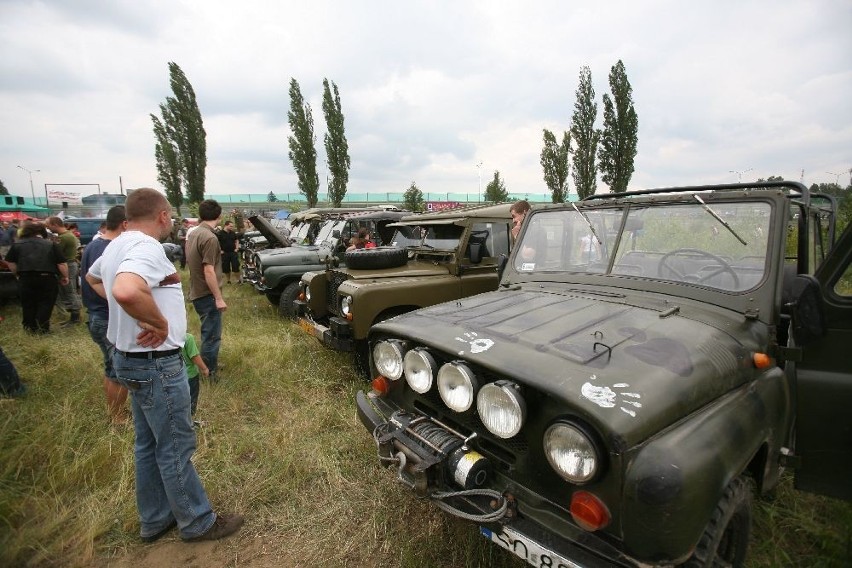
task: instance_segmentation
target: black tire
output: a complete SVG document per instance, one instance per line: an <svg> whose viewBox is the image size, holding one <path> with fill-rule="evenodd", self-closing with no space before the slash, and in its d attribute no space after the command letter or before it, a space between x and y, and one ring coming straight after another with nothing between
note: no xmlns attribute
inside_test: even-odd
<svg viewBox="0 0 852 568"><path fill-rule="evenodd" d="M279 305L281 295L277 293L271 291L267 291L264 295L272 305L277 306Z"/></svg>
<svg viewBox="0 0 852 568"><path fill-rule="evenodd" d="M295 319L295 310L294 303L300 293L299 280L290 283L285 287L280 297L279 304L279 315L286 318Z"/></svg>
<svg viewBox="0 0 852 568"><path fill-rule="evenodd" d="M747 552L752 516L752 490L748 480L741 476L732 481L726 488L692 556L682 565L691 568L710 567L742 566Z"/></svg>
<svg viewBox="0 0 852 568"><path fill-rule="evenodd" d="M353 269L378 269L393 268L401 266L407 263L408 258L408 254L406 249L394 247L378 247L370 249L356 249L346 252L344 257L346 266Z"/></svg>

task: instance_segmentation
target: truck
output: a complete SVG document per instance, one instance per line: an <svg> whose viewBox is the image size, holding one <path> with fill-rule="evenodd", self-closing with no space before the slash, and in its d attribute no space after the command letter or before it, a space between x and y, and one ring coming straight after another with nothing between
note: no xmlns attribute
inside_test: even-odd
<svg viewBox="0 0 852 568"><path fill-rule="evenodd" d="M392 240L394 248L353 250L345 254L345 266L330 266L324 270L307 272L302 277L301 291L294 304L300 327L331 349L353 352L359 369L367 371L367 333L373 324L416 309L496 289L499 282L498 264L509 256L511 223L510 204L474 206L439 212L407 216L388 226L397 230Z"/></svg>
<svg viewBox="0 0 852 568"><path fill-rule="evenodd" d="M528 213L497 290L413 311L373 326L368 337L372 383L356 395L358 417L377 446L379 460L417 496L430 499L442 510L478 524L483 537L535 566L740 566L746 558L753 497L771 494L786 467L792 470L796 489L852 500L852 360L845 351L852 341L852 224L836 239L833 202L792 181L760 183L671 188L592 196L577 203L548 205Z"/></svg>

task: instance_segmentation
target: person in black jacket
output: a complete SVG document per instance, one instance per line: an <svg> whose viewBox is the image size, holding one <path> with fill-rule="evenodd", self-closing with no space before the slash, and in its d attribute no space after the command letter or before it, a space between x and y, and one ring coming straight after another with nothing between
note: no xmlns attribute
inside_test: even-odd
<svg viewBox="0 0 852 568"><path fill-rule="evenodd" d="M47 334L50 330L50 319L59 289L59 285L67 285L69 280L66 259L58 245L49 240L45 226L41 223L26 222L21 230L20 238L11 246L5 260L10 269L18 277L20 299L22 307L23 326L28 332Z"/></svg>

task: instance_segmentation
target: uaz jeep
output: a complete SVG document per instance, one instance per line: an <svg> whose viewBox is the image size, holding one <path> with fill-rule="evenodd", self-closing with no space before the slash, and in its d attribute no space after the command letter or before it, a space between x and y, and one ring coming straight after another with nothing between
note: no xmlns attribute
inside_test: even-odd
<svg viewBox="0 0 852 568"><path fill-rule="evenodd" d="M405 217L390 226L398 229L392 240L396 248L363 249L346 252L345 267L333 267L321 272L308 272L302 278L302 298L295 303L302 327L330 348L346 351L355 351L358 363L367 366L367 332L374 323L419 308L496 289L498 284L498 262L508 256L510 243L510 204L485 206L475 206L456 210Z"/></svg>
<svg viewBox="0 0 852 568"><path fill-rule="evenodd" d="M293 304L298 294L300 279L305 272L325 268L327 259L343 253L349 240L362 227L366 227L379 243L383 243L392 236L393 230L385 227L409 213L395 208L373 208L366 210L326 210L304 218L304 229L297 229L290 237L294 246L259 251L255 256L253 263L260 279L255 285L256 289L267 297L271 303L279 306L279 313L286 317L294 317Z"/></svg>
<svg viewBox="0 0 852 568"><path fill-rule="evenodd" d="M852 336L852 225L832 249L832 210L798 183L781 183L657 190L596 196L578 203L549 206L528 213L498 290L414 311L374 326L370 332L373 391L357 393L358 416L375 440L381 461L394 469L399 480L446 511L480 523L482 535L536 566L740 565L747 551L752 492L763 494L777 484L783 465L794 467L797 488L852 499L852 370L848 350Z"/></svg>

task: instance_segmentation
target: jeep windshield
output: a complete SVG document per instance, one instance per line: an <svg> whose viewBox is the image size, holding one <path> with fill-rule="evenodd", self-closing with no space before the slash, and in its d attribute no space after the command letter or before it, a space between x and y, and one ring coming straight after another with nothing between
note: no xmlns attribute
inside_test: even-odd
<svg viewBox="0 0 852 568"><path fill-rule="evenodd" d="M760 283L768 266L767 253L771 206L763 201L715 202L708 206L697 200L693 203L624 203L611 207L585 207L538 212L532 216L520 242L516 246L513 267L523 275L566 273L585 273L651 279L690 284L731 292L740 292L752 289Z"/></svg>
<svg viewBox="0 0 852 568"><path fill-rule="evenodd" d="M409 245L421 250L455 251L464 232L464 227L448 223L439 224L420 225L419 229L423 239Z"/></svg>
<svg viewBox="0 0 852 568"><path fill-rule="evenodd" d="M392 246L400 248L405 248L419 245L422 239L421 232L418 226L402 226L397 228L390 242Z"/></svg>
<svg viewBox="0 0 852 568"><path fill-rule="evenodd" d="M346 224L346 219L337 219L335 220L329 220L324 223L320 229L318 234L313 243L318 246L330 239L336 239L333 234L336 229L340 233L344 228Z"/></svg>

